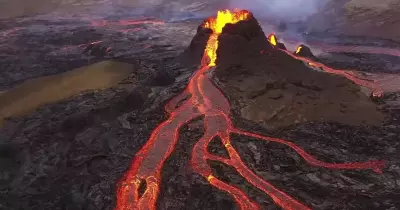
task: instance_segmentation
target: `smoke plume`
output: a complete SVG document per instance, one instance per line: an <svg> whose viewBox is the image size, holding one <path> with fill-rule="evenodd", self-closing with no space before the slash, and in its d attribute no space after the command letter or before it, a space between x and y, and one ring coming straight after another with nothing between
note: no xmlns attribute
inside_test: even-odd
<svg viewBox="0 0 400 210"><path fill-rule="evenodd" d="M316 13L328 0L249 0L245 1L241 0L230 0L230 8L241 8L250 10L258 17L263 17L274 18L281 21L299 21L304 20L310 16Z"/></svg>

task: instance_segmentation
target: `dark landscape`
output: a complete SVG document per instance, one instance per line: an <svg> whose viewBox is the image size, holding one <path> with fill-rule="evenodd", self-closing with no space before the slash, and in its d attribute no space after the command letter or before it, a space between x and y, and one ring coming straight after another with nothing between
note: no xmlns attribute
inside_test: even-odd
<svg viewBox="0 0 400 210"><path fill-rule="evenodd" d="M242 191L249 200L261 209L301 209L282 205L242 175L236 161L218 161L203 157L211 171L211 177L203 174L204 164L195 165L196 144L215 128L226 130L231 143L227 144L221 131L206 144L206 152L209 157L232 158L231 147L239 154L242 162L256 175L310 209L400 209L400 65L399 40L365 36L350 36L329 31L303 34L301 40L293 37L292 28L303 28L304 23L294 23L285 30L267 31L276 26L256 13L250 18L224 27L218 38L219 42L216 51L216 66L209 66L210 71L200 75L197 90L186 89L196 78L204 63L205 48L214 31L204 26L208 19L203 14L217 15L217 10L198 14L182 13L171 15L162 8L144 11L138 8L113 6L112 9L51 13L0 19L0 209L11 210L33 209L71 210L150 209L122 202L123 188L128 181L135 155L139 157L154 130L164 121L170 122L171 113L180 113L178 109L191 101L194 105L188 122L179 126L176 146L161 166L158 197L154 209L240 209L240 205L231 194L216 187L216 179ZM255 135L284 139L296 145L320 161L331 163L372 163L355 169L350 166L328 166L311 162L292 147L273 140L263 140ZM137 192L142 200L152 183L152 179L141 182ZM278 34L278 41L286 45L287 50L280 49L266 38L272 33ZM227 126L221 121L220 116L228 116L233 126ZM296 46L304 43L303 50L296 53ZM196 90L204 98L197 99L193 94ZM185 90L192 90L192 98L184 94ZM136 185L130 182L128 195ZM255 134L251 135L241 133L233 128ZM329 73L332 69L345 73ZM215 94L214 89L220 90L222 95ZM125 208L118 206L119 202L126 204ZM156 166L147 165L143 171ZM173 131L164 133L172 137Z"/></svg>

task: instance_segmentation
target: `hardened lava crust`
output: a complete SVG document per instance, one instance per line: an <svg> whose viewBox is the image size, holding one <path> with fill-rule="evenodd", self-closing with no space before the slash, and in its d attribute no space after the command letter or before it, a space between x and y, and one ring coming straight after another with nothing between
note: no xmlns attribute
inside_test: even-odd
<svg viewBox="0 0 400 210"><path fill-rule="evenodd" d="M1 29L1 64L8 71L2 71L1 91L5 91L26 80L67 71L103 60L112 60L135 63L134 73L114 88L85 93L51 104L45 105L26 115L9 118L0 131L0 209L19 210L31 209L35 210L60 209L111 210L115 208L117 182L128 168L133 155L138 152L158 124L167 118L163 108L167 101L183 89L195 69L177 65L176 57L189 46L199 23L195 21L159 24L139 23L143 18L130 13L135 9L119 8L119 12L90 14L90 16L111 20L119 19L135 25L93 24L80 14L69 14L68 18L61 18L56 14L2 21L7 27ZM310 167L291 149L282 145L243 136L232 136L232 145L240 154L243 160L256 174L307 205L317 209L397 209L400 186L400 161L398 155L400 130L399 93L387 94L378 108L387 114L388 120L377 126L306 120L293 121L291 125L271 132L265 124L241 117L242 106L260 103L267 112L270 106L257 99L257 95L267 97L272 106L284 98L292 83L283 79L279 84L265 75L280 79L285 75L301 78L311 74L302 62L292 59L266 43L259 35L265 53L242 46L250 41L237 35L226 35L227 44L221 41L221 50L225 48L228 57L234 56L245 63L237 64L224 58L225 53L218 53L221 58L212 78L228 98L234 111L232 118L234 124L241 129L291 140L310 153L325 161L340 162L375 160L385 160L386 166L381 175L366 171L334 170ZM202 119L195 119L180 130L178 145L164 165L157 209L197 209L220 210L237 208L233 198L211 186L206 180L190 170L188 163L193 145L204 133ZM223 164L210 163L215 174L228 183L237 186L264 209L277 209L276 204L267 196L251 186L230 168ZM311 104L323 97L323 90L306 79L307 83L295 83L295 87L300 90L297 96L308 96L307 103ZM214 139L207 149L210 153L226 157L227 153L219 139ZM92 42L106 49L110 47L112 53L91 55L83 52ZM251 59L242 57L229 43L229 39L238 40L238 46L255 56ZM198 42L198 59L202 56L210 31L204 30L202 40ZM330 76L357 91L357 87L341 77ZM343 116L350 104L342 103ZM46 39L40 38L43 33L48 34ZM275 120L280 120L278 108ZM358 65L347 59L347 64Z"/></svg>

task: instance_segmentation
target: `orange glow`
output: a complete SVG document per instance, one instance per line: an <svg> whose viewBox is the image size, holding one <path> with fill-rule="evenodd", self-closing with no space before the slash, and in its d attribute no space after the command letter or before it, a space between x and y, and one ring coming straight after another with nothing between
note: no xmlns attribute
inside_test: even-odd
<svg viewBox="0 0 400 210"><path fill-rule="evenodd" d="M145 145L135 155L128 170L123 177L117 187L117 199L116 210L155 210L161 179L161 170L166 160L173 151L178 140L179 129L188 122L200 116L204 116L205 131L203 137L199 139L193 148L191 155L190 165L193 171L201 175L214 187L231 195L242 210L255 210L259 209L258 205L249 199L247 195L239 189L224 182L213 175L207 160L219 161L233 167L247 181L271 197L275 203L283 209L290 210L306 210L310 209L284 192L276 188L259 177L248 168L232 145L230 138L231 133L253 137L258 139L280 143L294 149L309 165L334 169L370 169L379 174L384 166L384 161L375 161L344 163L328 163L320 161L293 143L282 139L274 138L243 131L233 126L230 117L230 105L227 99L219 89L215 86L205 73L211 69L214 63L210 61L209 65L204 65L195 72L184 91L169 101L165 107L166 112L170 115L168 119L160 124L154 129ZM206 148L214 137L220 137L229 155L229 159L210 154ZM140 197L139 192L140 184L146 182L144 193ZM208 53L204 53L203 60L207 60ZM216 29L217 33L219 29L223 29L219 25ZM220 13L229 16L227 12ZM207 24L213 24L212 20Z"/></svg>
<svg viewBox="0 0 400 210"><path fill-rule="evenodd" d="M378 80L367 80L359 78L358 76L351 71L340 69L334 69L327 66L321 63L316 62L310 59L299 56L296 55L299 49L297 49L295 55L290 52L286 50L280 49L285 52L289 55L296 59L301 60L313 67L319 68L328 73L336 74L341 75L352 81L356 84L367 88L372 91L372 96L375 97L380 98L384 96L384 92L381 87ZM349 52L360 53L383 54L395 56L400 57L400 49L395 49L378 47L362 46L346 46L328 45L321 43L310 43L314 46L317 46L325 51L330 52ZM289 42L290 43L295 44L295 42ZM270 36L274 34L268 35Z"/></svg>
<svg viewBox="0 0 400 210"><path fill-rule="evenodd" d="M344 46L344 45L329 44L320 42L307 42L310 46L317 47L317 48L322 50L325 52L344 52L355 53L376 54L382 54L400 57L400 49L396 48L381 47L373 46L366 46L348 45ZM299 44L299 42L297 41L291 40L287 40L286 38L285 42L295 45Z"/></svg>
<svg viewBox="0 0 400 210"><path fill-rule="evenodd" d="M378 83L374 81L368 80L366 80L359 78L351 71L336 69L331 68L321 63L313 61L310 59L303 57L295 55L285 50L282 50L294 58L302 61L313 67L319 68L328 73L339 75L343 76L350 80L356 84L367 88L371 90L374 97L383 97L384 94L382 89Z"/></svg>
<svg viewBox="0 0 400 210"><path fill-rule="evenodd" d="M218 11L217 16L214 18L210 18L204 23L203 27L211 29L213 32L208 41L206 46L206 50L205 50L207 55L210 60L208 66L214 66L217 64L215 63L217 58L216 51L218 47L218 37L222 32L223 29L226 24L234 24L242 20L246 20L249 16L250 13L246 11L242 10L241 11L237 10L233 12L232 12L228 10L224 10L222 11Z"/></svg>
<svg viewBox="0 0 400 210"><path fill-rule="evenodd" d="M301 51L302 47L303 46L298 46L296 51L295 54L297 54Z"/></svg>
<svg viewBox="0 0 400 210"><path fill-rule="evenodd" d="M270 34L268 37L269 42L273 45L276 46L277 44L277 40L275 35L274 34Z"/></svg>

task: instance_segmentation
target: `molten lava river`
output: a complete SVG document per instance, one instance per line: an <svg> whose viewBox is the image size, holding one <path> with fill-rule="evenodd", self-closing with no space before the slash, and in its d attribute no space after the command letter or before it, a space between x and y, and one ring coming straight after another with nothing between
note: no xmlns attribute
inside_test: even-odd
<svg viewBox="0 0 400 210"><path fill-rule="evenodd" d="M231 195L241 209L255 210L260 207L239 189L220 180L213 175L207 160L219 161L235 168L239 174L255 187L261 190L273 199L276 204L284 209L296 210L311 209L259 177L247 167L231 144L230 133L254 137L264 141L271 141L283 144L293 149L310 164L314 166L336 169L370 169L380 174L385 163L378 161L343 163L327 163L318 160L293 143L285 140L264 136L244 131L234 127L230 119L230 105L227 99L218 88L214 86L205 73L215 68L216 52L218 45L218 38L225 24L229 23L234 24L249 17L250 12L244 11L219 11L216 18L210 18L203 26L212 29L213 33L208 40L201 66L194 74L183 92L169 101L164 110L169 113L170 117L155 128L147 142L133 158L130 168L122 178L117 190L116 210L155 210L161 179L161 171L164 163L173 151L178 140L178 129L196 117L204 116L205 134L194 146L191 157L190 164L193 171L204 177L213 186ZM219 136L229 154L229 158L224 158L208 153L207 147L211 140ZM145 182L145 189L143 193L139 193L139 189ZM178 107L175 106L189 96L191 96Z"/></svg>

